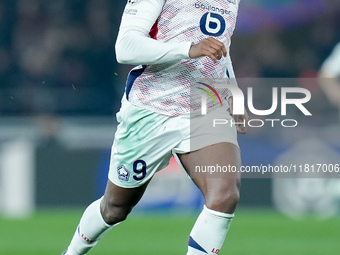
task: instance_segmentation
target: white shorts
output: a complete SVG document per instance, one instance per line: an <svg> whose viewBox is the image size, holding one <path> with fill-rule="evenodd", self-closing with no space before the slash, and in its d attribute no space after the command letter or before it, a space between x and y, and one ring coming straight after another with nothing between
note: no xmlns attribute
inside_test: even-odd
<svg viewBox="0 0 340 255"><path fill-rule="evenodd" d="M217 107L210 114L193 116L187 115L182 115L174 117L160 114L135 106L124 99L120 110L117 114L118 125L111 152L111 159L109 173L109 180L118 186L126 188L133 188L138 187L150 180L155 173L167 166L172 155L179 161L177 155L197 150L210 145L223 142L233 143L238 147L236 127L229 125L218 125L214 128L212 127L213 119L222 119L231 121L231 117L226 107Z"/></svg>

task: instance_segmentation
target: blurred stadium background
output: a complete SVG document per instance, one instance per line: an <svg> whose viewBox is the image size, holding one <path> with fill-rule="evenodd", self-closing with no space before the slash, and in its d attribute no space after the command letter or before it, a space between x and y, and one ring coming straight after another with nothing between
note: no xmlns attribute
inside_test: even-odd
<svg viewBox="0 0 340 255"><path fill-rule="evenodd" d="M102 195L105 187L111 144L116 127L114 114L118 111L129 67L116 64L113 47L125 1L109 0L1 0L0 5L0 254L59 254L69 241L85 206ZM221 254L339 254L340 218L340 179L259 179L243 179L240 206L227 242ZM231 51L236 76L240 78L262 77L267 78L315 78L322 63L340 40L340 2L336 0L283 0L277 1L261 0L242 1L240 6L239 17L233 40ZM131 220L117 227L117 231L112 231L92 253L94 254L185 254L186 239L202 205L202 199L198 191L173 160L167 169L157 174L143 199L131 216ZM315 147L321 147L324 154L330 155L338 161L340 157L339 120L339 108L327 102L317 82L312 82L308 88L323 104L311 106L323 113L334 113L337 119L328 120L332 123L327 130L308 131L304 139L297 139L298 134L293 135L280 132L269 132L265 129L251 131L245 136L240 137L244 165L298 160L300 152L310 155L319 155ZM319 133L326 134L320 139Z"/></svg>

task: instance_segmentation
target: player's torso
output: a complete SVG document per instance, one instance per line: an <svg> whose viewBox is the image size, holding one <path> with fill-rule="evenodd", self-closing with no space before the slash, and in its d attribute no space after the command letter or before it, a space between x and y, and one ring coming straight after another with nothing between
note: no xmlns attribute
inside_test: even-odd
<svg viewBox="0 0 340 255"><path fill-rule="evenodd" d="M192 90L190 91L191 85L196 81L203 78L214 79L227 77L228 66L232 67L227 58L223 58L215 64L210 58L206 57L195 59L188 59L165 64L144 66L143 70L133 84L128 96L129 101L137 105L162 114L173 115L185 114L190 112L190 105L192 102ZM196 43L210 36L212 36L224 43L227 49L229 49L232 34L235 29L239 0L216 0L212 1L180 0L166 0L161 13L154 26L150 32L150 36L157 40L167 43L185 42L190 41Z"/></svg>
<svg viewBox="0 0 340 255"><path fill-rule="evenodd" d="M227 48L230 46L230 38L235 27L239 0L203 0L199 1L195 0L166 0L161 13L157 22L158 29L157 40L166 41L176 41L180 42L185 41L191 41L196 43L209 36L212 36L224 42Z"/></svg>

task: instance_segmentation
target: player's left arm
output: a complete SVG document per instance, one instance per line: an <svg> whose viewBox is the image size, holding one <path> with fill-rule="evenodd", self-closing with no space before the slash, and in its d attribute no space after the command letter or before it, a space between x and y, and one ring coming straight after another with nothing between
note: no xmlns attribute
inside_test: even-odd
<svg viewBox="0 0 340 255"><path fill-rule="evenodd" d="M210 57L215 63L223 57L227 57L227 50L223 42L222 42L218 40L213 37L209 37L205 39L204 39L196 44L192 44L189 53L190 58L197 58L205 56Z"/></svg>

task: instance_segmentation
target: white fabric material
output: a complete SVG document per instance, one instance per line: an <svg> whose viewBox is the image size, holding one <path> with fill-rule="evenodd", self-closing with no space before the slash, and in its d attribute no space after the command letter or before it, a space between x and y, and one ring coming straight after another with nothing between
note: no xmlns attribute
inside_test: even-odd
<svg viewBox="0 0 340 255"><path fill-rule="evenodd" d="M211 214L221 217L229 218L233 218L234 216L234 214L229 214L225 213L212 210L206 207L206 205L204 205L204 210L208 211Z"/></svg>
<svg viewBox="0 0 340 255"><path fill-rule="evenodd" d="M217 125L214 129L213 124L213 119L222 119L231 122L232 118L227 111L228 107L226 103L223 107L216 107L210 114L193 116L187 115L182 115L173 117L160 114L135 106L124 98L122 102L122 106L117 116L118 125L114 141L111 152L111 158L109 174L109 178L115 185L126 188L134 188L142 185L152 178L155 173L168 165L172 154L180 153L185 153L203 148L210 145L225 142L233 143L238 147L237 137L237 133L235 125ZM141 162L145 162L144 171L146 172L141 171L143 166ZM134 168L138 167L137 174Z"/></svg>
<svg viewBox="0 0 340 255"><path fill-rule="evenodd" d="M100 210L100 205L102 198L95 201L87 207L82 217L69 246L66 255L81 255L85 254L91 250L98 242L113 226L107 224L102 217Z"/></svg>
<svg viewBox="0 0 340 255"><path fill-rule="evenodd" d="M170 43L166 43L150 38L149 33L151 29L161 12L165 0L141 0L134 4L127 4L123 15L118 36L116 43L116 53L117 61L122 64L129 64L133 65L146 64L159 64L189 58L189 50L192 42Z"/></svg>
<svg viewBox="0 0 340 255"><path fill-rule="evenodd" d="M238 12L239 0L203 0L198 2L194 0L139 0L135 3L126 5L122 20L119 34L116 44L116 50L117 60L122 63L140 65L129 74L126 93L127 99L136 106L165 115L176 116L199 110L201 101L200 90L196 88L200 86L199 81L213 86L215 79L222 79L235 78L230 58L229 50ZM216 63L208 57L189 59L189 50L192 43L197 43L211 36L224 43L228 53L227 57L223 57ZM226 89L222 89L217 92L221 98L230 97L230 92ZM209 97L208 109L215 107L214 101Z"/></svg>
<svg viewBox="0 0 340 255"><path fill-rule="evenodd" d="M329 57L326 59L321 68L322 72L326 75L332 77L339 77L340 75L340 43L338 43Z"/></svg>
<svg viewBox="0 0 340 255"><path fill-rule="evenodd" d="M203 210L199 216L190 234L190 239L192 239L203 249L198 249L194 247L190 246L190 240L187 255L195 255L210 254L208 255L218 254L223 244L229 229L234 214L228 214L212 210L204 206Z"/></svg>

